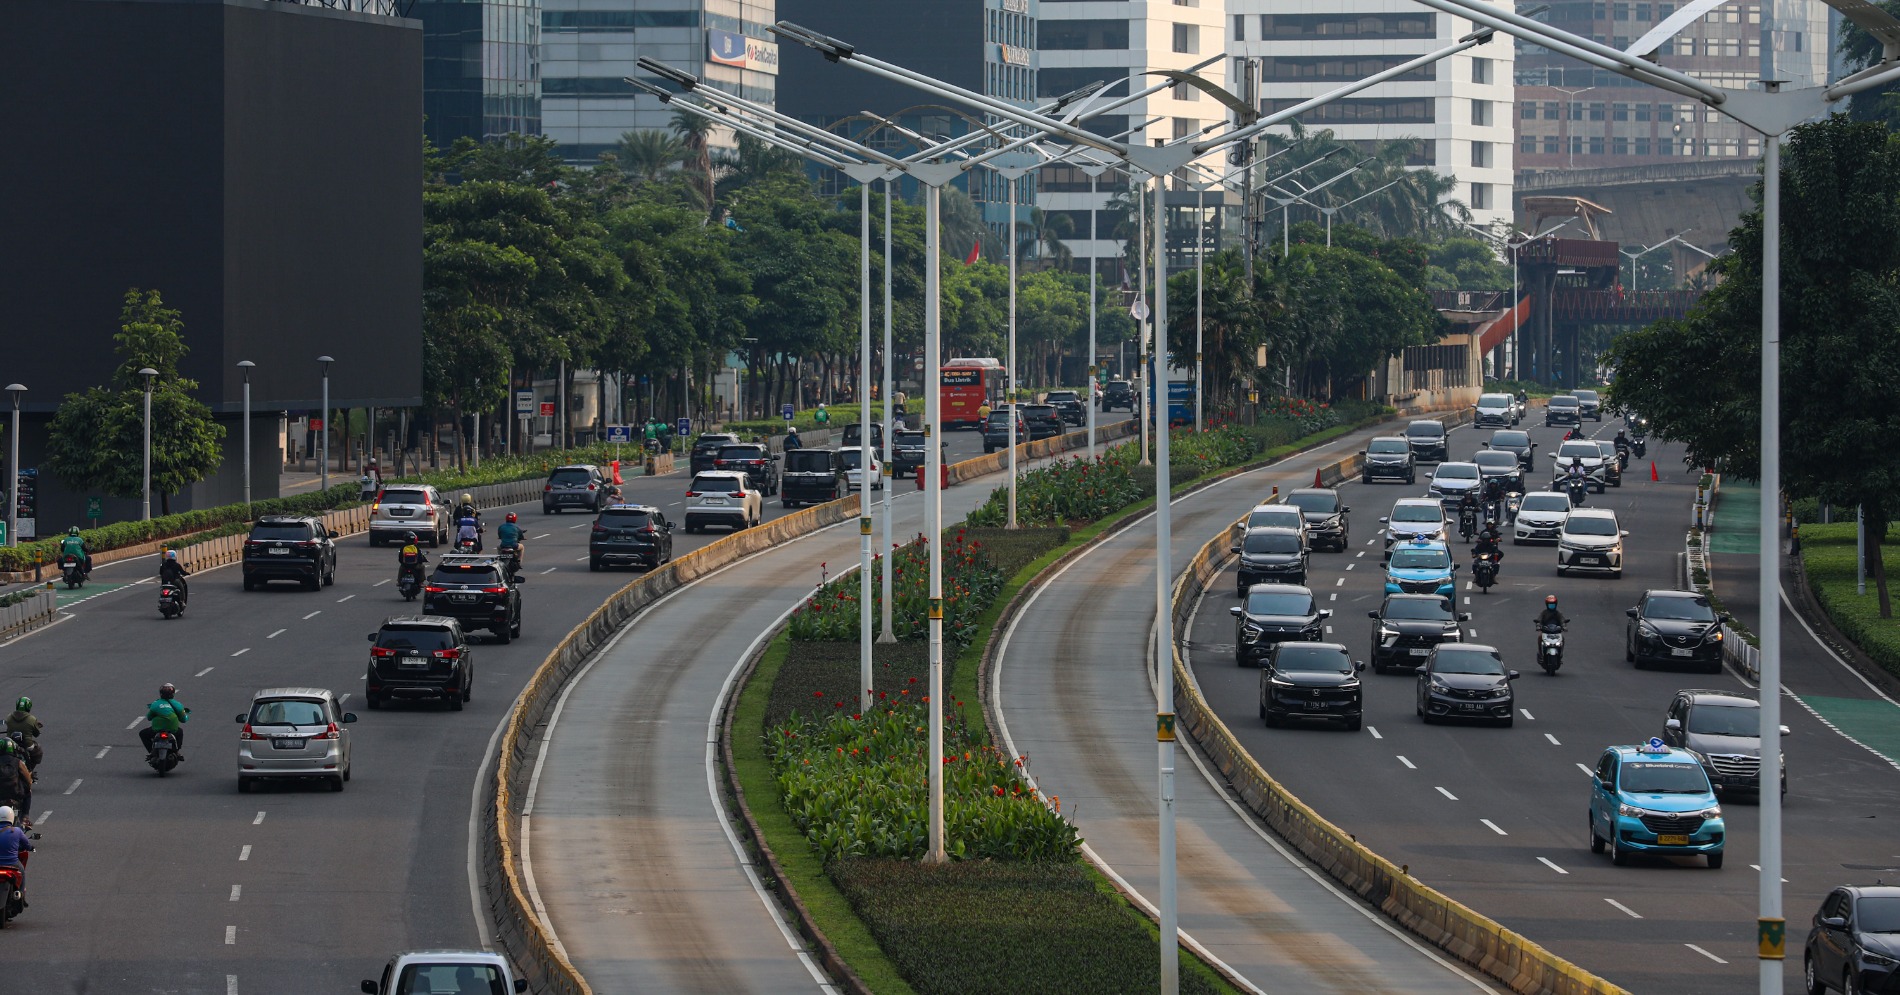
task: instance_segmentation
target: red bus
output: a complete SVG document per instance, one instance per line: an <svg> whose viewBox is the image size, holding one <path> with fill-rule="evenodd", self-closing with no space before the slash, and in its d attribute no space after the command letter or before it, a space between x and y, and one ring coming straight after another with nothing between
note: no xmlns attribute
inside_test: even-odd
<svg viewBox="0 0 1900 995"><path fill-rule="evenodd" d="M966 358L950 359L943 364L940 374L940 399L942 424L946 430L953 427L981 428L980 408L986 404L995 407L1005 395L1005 372L999 361L993 358Z"/></svg>

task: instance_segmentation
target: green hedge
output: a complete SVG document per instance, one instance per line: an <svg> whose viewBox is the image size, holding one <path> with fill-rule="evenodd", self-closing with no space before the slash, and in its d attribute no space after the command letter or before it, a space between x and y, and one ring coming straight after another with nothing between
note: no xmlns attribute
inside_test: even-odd
<svg viewBox="0 0 1900 995"><path fill-rule="evenodd" d="M95 553L179 537L249 521L245 506L240 503L167 515L144 521L120 522L80 531ZM332 487L328 490L253 502L252 510L255 515L280 514L317 514L358 504L358 485L353 482ZM55 563L61 536L0 550L0 570L16 571L32 569L36 562Z"/></svg>
<svg viewBox="0 0 1900 995"><path fill-rule="evenodd" d="M1846 523L1805 525L1800 529L1801 549L1800 558L1811 591L1834 625L1850 640L1884 669L1900 677L1900 618L1881 618L1870 567L1867 595L1856 594L1856 524ZM1890 588L1900 587L1900 571L1893 568L1896 560L1890 553L1882 559L1889 564ZM1889 551L1900 543L1900 525L1890 526L1884 548ZM1900 590L1892 592L1895 600L1900 600Z"/></svg>

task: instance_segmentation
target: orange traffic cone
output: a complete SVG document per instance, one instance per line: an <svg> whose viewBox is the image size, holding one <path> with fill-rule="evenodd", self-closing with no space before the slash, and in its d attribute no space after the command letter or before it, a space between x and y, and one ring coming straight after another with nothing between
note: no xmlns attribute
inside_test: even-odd
<svg viewBox="0 0 1900 995"><path fill-rule="evenodd" d="M1651 463L1651 481L1654 482L1659 481L1659 477L1656 464L1653 460Z"/></svg>
<svg viewBox="0 0 1900 995"><path fill-rule="evenodd" d="M613 484L620 485L624 483L621 474L619 460L611 461L612 479Z"/></svg>
<svg viewBox="0 0 1900 995"><path fill-rule="evenodd" d="M1323 488L1324 486L1321 471L1316 469L1314 482L1312 486L1315 488Z"/></svg>

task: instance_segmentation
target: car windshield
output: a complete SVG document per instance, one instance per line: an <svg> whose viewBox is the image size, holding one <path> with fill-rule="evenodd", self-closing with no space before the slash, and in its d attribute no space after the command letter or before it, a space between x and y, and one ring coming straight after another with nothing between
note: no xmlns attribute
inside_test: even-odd
<svg viewBox="0 0 1900 995"><path fill-rule="evenodd" d="M405 966L394 987L391 995L503 995L506 987L498 969L491 965L467 964L424 964Z"/></svg>
<svg viewBox="0 0 1900 995"><path fill-rule="evenodd" d="M1435 473L1435 479L1454 479L1473 480L1479 477L1478 467L1474 464L1447 463L1438 467Z"/></svg>
<svg viewBox="0 0 1900 995"><path fill-rule="evenodd" d="M1376 438L1369 443L1367 453L1372 454L1404 454L1408 452L1409 448L1404 440L1393 438Z"/></svg>
<svg viewBox="0 0 1900 995"><path fill-rule="evenodd" d="M1479 467L1489 469L1512 469L1518 466L1518 459L1514 454L1500 451L1481 451L1474 455L1474 461Z"/></svg>
<svg viewBox="0 0 1900 995"><path fill-rule="evenodd" d="M1444 435L1444 430L1441 424L1434 422L1408 424L1406 435L1411 438L1436 438Z"/></svg>
<svg viewBox="0 0 1900 995"><path fill-rule="evenodd" d="M1595 401L1599 399L1598 391L1592 390L1580 389L1572 391L1572 395L1580 401Z"/></svg>
<svg viewBox="0 0 1900 995"><path fill-rule="evenodd" d="M785 472L790 473L830 473L832 469L832 454L827 450L793 450L785 453Z"/></svg>
<svg viewBox="0 0 1900 995"><path fill-rule="evenodd" d="M1330 493L1308 492L1288 495L1287 502L1305 513L1320 513L1331 514L1338 509L1338 500L1336 495Z"/></svg>
<svg viewBox="0 0 1900 995"><path fill-rule="evenodd" d="M743 490L743 483L737 477L717 476L699 476L694 479L691 490L697 493L731 493Z"/></svg>
<svg viewBox="0 0 1900 995"><path fill-rule="evenodd" d="M386 649L433 651L451 648L456 644L452 632L441 626L418 626L414 627L386 626L378 633L377 646Z"/></svg>
<svg viewBox="0 0 1900 995"><path fill-rule="evenodd" d="M723 446L718 452L717 458L723 460L758 460L766 457L767 451L764 446L756 445Z"/></svg>
<svg viewBox="0 0 1900 995"><path fill-rule="evenodd" d="M1418 599L1406 598L1389 600L1384 606L1383 619L1399 620L1452 621L1451 603L1443 599Z"/></svg>
<svg viewBox="0 0 1900 995"><path fill-rule="evenodd" d="M1279 506L1271 509L1257 509L1249 513L1247 524L1248 529L1266 526L1277 526L1297 528L1301 526L1304 520L1303 515L1295 508L1287 506Z"/></svg>
<svg viewBox="0 0 1900 995"><path fill-rule="evenodd" d="M1591 516L1572 515L1566 519L1564 530L1567 534L1594 536L1616 536L1618 532L1617 523L1614 519Z"/></svg>
<svg viewBox="0 0 1900 995"><path fill-rule="evenodd" d="M1245 608L1246 613L1252 615L1290 616L1305 617L1313 614L1315 599L1307 592L1250 592Z"/></svg>
<svg viewBox="0 0 1900 995"><path fill-rule="evenodd" d="M1298 553L1300 545L1297 535L1273 533L1274 534L1251 534L1245 537L1244 553Z"/></svg>
<svg viewBox="0 0 1900 995"><path fill-rule="evenodd" d="M1525 496L1521 504L1520 511L1546 512L1567 512L1569 508L1569 501L1567 495L1552 493L1535 493Z"/></svg>
<svg viewBox="0 0 1900 995"><path fill-rule="evenodd" d="M306 541L312 539L312 529L306 524L265 524L261 523L254 526L250 534L251 539L265 540Z"/></svg>
<svg viewBox="0 0 1900 995"><path fill-rule="evenodd" d="M555 485L584 485L590 482L591 476L588 471L581 469L557 469L550 474L549 483Z"/></svg>
<svg viewBox="0 0 1900 995"><path fill-rule="evenodd" d="M1321 645L1281 643L1274 657L1274 664L1277 669L1291 672L1344 674L1353 671L1349 654L1341 647Z"/></svg>
<svg viewBox="0 0 1900 995"><path fill-rule="evenodd" d="M1900 933L1900 897L1882 897L1862 897L1856 902L1855 911L1860 931L1866 933Z"/></svg>
<svg viewBox="0 0 1900 995"><path fill-rule="evenodd" d="M437 566L431 578L431 583L479 586L498 586L502 583L494 566L487 564L442 564Z"/></svg>
<svg viewBox="0 0 1900 995"><path fill-rule="evenodd" d="M1493 434L1491 438L1491 444L1495 447L1511 447L1520 448L1529 446L1528 434L1521 431L1500 431Z"/></svg>
<svg viewBox="0 0 1900 995"><path fill-rule="evenodd" d="M1046 400L1051 404L1076 400L1078 395L1073 391L1052 391L1047 396Z"/></svg>
<svg viewBox="0 0 1900 995"><path fill-rule="evenodd" d="M307 699L268 699L254 702L248 721L252 725L294 725L299 726L326 725L328 721L321 702Z"/></svg>
<svg viewBox="0 0 1900 995"><path fill-rule="evenodd" d="M1397 522L1441 522L1443 518L1443 512L1436 504L1428 505L1420 505L1404 504L1395 507L1391 516L1391 520Z"/></svg>
<svg viewBox="0 0 1900 995"><path fill-rule="evenodd" d="M1474 675L1503 675L1504 671L1499 660L1492 651L1462 647L1441 646L1436 650L1432 669L1438 673Z"/></svg>
<svg viewBox="0 0 1900 995"><path fill-rule="evenodd" d="M717 436L703 436L696 440L694 446L695 450L715 450L738 441L735 437L727 435L719 435Z"/></svg>
<svg viewBox="0 0 1900 995"><path fill-rule="evenodd" d="M1625 761L1620 768L1618 790L1634 794L1711 794L1708 778L1698 763L1672 763L1648 761Z"/></svg>
<svg viewBox="0 0 1900 995"><path fill-rule="evenodd" d="M1563 443L1558 452L1559 456L1565 458L1600 458L1603 454L1594 441L1576 440Z"/></svg>
<svg viewBox="0 0 1900 995"><path fill-rule="evenodd" d="M1755 738L1760 736L1760 709L1756 707L1705 704L1694 706L1690 714L1690 732L1708 735Z"/></svg>
<svg viewBox="0 0 1900 995"><path fill-rule="evenodd" d="M1051 405L1034 405L1026 406L1024 410L1026 415L1030 417L1047 417L1056 415L1056 409Z"/></svg>
<svg viewBox="0 0 1900 995"><path fill-rule="evenodd" d="M900 448L925 448L926 436L921 432L902 431L895 433L893 440L894 446Z"/></svg>
<svg viewBox="0 0 1900 995"><path fill-rule="evenodd" d="M1580 406L1578 401L1575 397L1559 396L1554 396L1548 400L1548 407L1553 408L1574 408Z"/></svg>
<svg viewBox="0 0 1900 995"><path fill-rule="evenodd" d="M633 529L644 528L651 524L651 514L644 510L621 510L609 509L601 512L596 523L605 529Z"/></svg>
<svg viewBox="0 0 1900 995"><path fill-rule="evenodd" d="M1595 444L1600 454L1607 458L1613 458L1616 453L1614 442L1607 440L1597 440Z"/></svg>
<svg viewBox="0 0 1900 995"><path fill-rule="evenodd" d="M390 489L383 492L380 499L383 504L400 504L419 505L429 503L427 492L413 489Z"/></svg>
<svg viewBox="0 0 1900 995"><path fill-rule="evenodd" d="M860 467L862 459L862 447L841 450L843 464L848 469L856 469Z"/></svg>
<svg viewBox="0 0 1900 995"><path fill-rule="evenodd" d="M1390 562L1390 567L1395 570L1445 570L1449 567L1450 559L1447 551L1433 548L1421 549L1398 548L1393 551Z"/></svg>
<svg viewBox="0 0 1900 995"><path fill-rule="evenodd" d="M1711 622L1716 620L1712 607L1705 597L1652 596L1646 599L1642 613L1646 618Z"/></svg>
<svg viewBox="0 0 1900 995"><path fill-rule="evenodd" d="M1503 394L1486 394L1481 397L1478 403L1479 408L1499 408L1508 407L1511 403L1511 396Z"/></svg>

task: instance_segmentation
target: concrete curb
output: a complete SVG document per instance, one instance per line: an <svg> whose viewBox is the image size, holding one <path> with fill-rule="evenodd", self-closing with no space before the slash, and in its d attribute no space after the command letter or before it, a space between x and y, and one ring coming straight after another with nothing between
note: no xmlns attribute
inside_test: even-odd
<svg viewBox="0 0 1900 995"><path fill-rule="evenodd" d="M56 614L56 596L53 590L47 589L35 593L21 602L0 608L0 641L51 622Z"/></svg>

